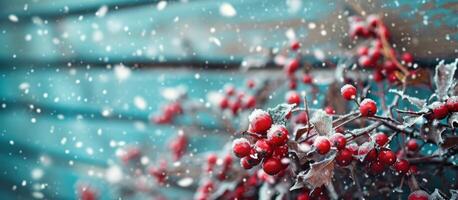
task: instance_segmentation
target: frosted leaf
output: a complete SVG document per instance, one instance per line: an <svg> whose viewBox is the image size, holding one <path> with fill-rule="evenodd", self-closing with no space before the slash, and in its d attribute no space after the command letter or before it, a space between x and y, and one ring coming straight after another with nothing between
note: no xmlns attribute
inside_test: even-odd
<svg viewBox="0 0 458 200"><path fill-rule="evenodd" d="M237 13L235 9L231 4L227 3L222 3L220 7L219 6L219 11L222 16L225 17L231 18L232 17L236 16Z"/></svg>
<svg viewBox="0 0 458 200"><path fill-rule="evenodd" d="M183 178L179 180L178 180L177 184L181 187L187 187L191 186L193 182L194 182L192 178L188 177L184 177L186 178Z"/></svg>
<svg viewBox="0 0 458 200"><path fill-rule="evenodd" d="M323 160L318 162L316 162L310 165L310 170L308 170L306 174L304 170L297 175L296 179L297 178L296 182L294 186L289 189L291 190L298 189L304 186L303 182L304 183L310 186L312 190L323 185L324 185L328 184L332 182L332 178L334 174L334 165L335 167L334 159L336 155L335 153L331 154Z"/></svg>
<svg viewBox="0 0 458 200"><path fill-rule="evenodd" d="M417 123L421 123L423 120L423 115L418 115L420 116L407 116L403 117L403 124L398 126L399 129L403 129L408 128L412 126Z"/></svg>
<svg viewBox="0 0 458 200"><path fill-rule="evenodd" d="M273 124L286 125L286 121L287 121L286 117L291 111L294 107L296 105L288 104L281 104L279 105L278 105L274 108L269 108L267 112L268 112L271 117L273 121Z"/></svg>
<svg viewBox="0 0 458 200"><path fill-rule="evenodd" d="M332 117L328 115L325 111L321 110L319 110L314 113L312 118L310 121L311 124L313 124L317 132L322 135L330 135L328 134L332 133Z"/></svg>
<svg viewBox="0 0 458 200"><path fill-rule="evenodd" d="M449 116L448 121L449 126L451 126L453 128L458 128L458 112L455 112L453 113Z"/></svg>
<svg viewBox="0 0 458 200"><path fill-rule="evenodd" d="M375 145L374 139L370 141L366 142L361 145L358 149L358 152L356 157L361 161L364 161L368 153L373 149L374 149Z"/></svg>
<svg viewBox="0 0 458 200"><path fill-rule="evenodd" d="M443 125L442 126L438 120L435 120L431 123L425 124L421 127L420 132L422 136L425 140L433 141L436 144L442 144L444 141L442 137L442 133L447 129Z"/></svg>
<svg viewBox="0 0 458 200"><path fill-rule="evenodd" d="M445 61L443 60L437 65L435 70L434 81L436 86L436 90L435 92L437 96L440 100L445 100L448 96L449 89L450 89L453 83L453 80L455 72L457 67L458 62L458 58L453 63L445 64Z"/></svg>
<svg viewBox="0 0 458 200"><path fill-rule="evenodd" d="M458 200L458 190L452 190L454 189L450 190L451 195L450 200Z"/></svg>
<svg viewBox="0 0 458 200"><path fill-rule="evenodd" d="M96 16L101 18L102 17L103 17L107 14L108 10L108 6L106 5L101 6L98 10L97 10L95 14Z"/></svg>
<svg viewBox="0 0 458 200"><path fill-rule="evenodd" d="M439 189L436 188L432 194L430 196L429 200L445 200L445 199L441 193L440 193Z"/></svg>
<svg viewBox="0 0 458 200"><path fill-rule="evenodd" d="M421 109L425 107L426 105L426 100L417 98L418 97L412 97L403 93L403 92L398 90L392 89L390 89L389 92L399 95L402 99L406 99L412 104Z"/></svg>
<svg viewBox="0 0 458 200"><path fill-rule="evenodd" d="M158 2L156 7L158 11L161 11L165 9L167 5L167 1L162 1Z"/></svg>

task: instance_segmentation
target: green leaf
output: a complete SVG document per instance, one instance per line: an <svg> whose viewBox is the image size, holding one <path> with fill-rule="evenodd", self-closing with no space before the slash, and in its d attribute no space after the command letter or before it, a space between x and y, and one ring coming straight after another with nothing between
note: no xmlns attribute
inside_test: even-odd
<svg viewBox="0 0 458 200"><path fill-rule="evenodd" d="M280 104L273 108L269 108L267 111L272 118L273 122L273 124L282 125L286 125L287 120L286 117L292 110L295 106L295 104Z"/></svg>

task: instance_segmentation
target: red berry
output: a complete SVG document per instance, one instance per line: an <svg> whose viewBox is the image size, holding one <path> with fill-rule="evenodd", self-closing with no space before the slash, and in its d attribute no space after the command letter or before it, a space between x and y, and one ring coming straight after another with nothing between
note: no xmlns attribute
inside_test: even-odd
<svg viewBox="0 0 458 200"><path fill-rule="evenodd" d="M368 56L361 56L360 58L359 56L358 63L359 65L363 67L368 68L372 67L373 65L371 58Z"/></svg>
<svg viewBox="0 0 458 200"><path fill-rule="evenodd" d="M352 24L351 23L350 32L350 36L353 37L358 36L365 37L369 36L369 31L363 22L356 22Z"/></svg>
<svg viewBox="0 0 458 200"><path fill-rule="evenodd" d="M381 55L381 52L379 48L372 48L370 49L368 54L370 58L372 63L376 63L379 59Z"/></svg>
<svg viewBox="0 0 458 200"><path fill-rule="evenodd" d="M402 174L404 174L408 172L410 168L409 163L408 161L404 159L401 159L397 161L394 165L394 169L398 172Z"/></svg>
<svg viewBox="0 0 458 200"><path fill-rule="evenodd" d="M262 167L265 173L269 174L270 175L275 175L280 172L283 168L282 164L280 160L281 159L273 158L267 158L263 163Z"/></svg>
<svg viewBox="0 0 458 200"><path fill-rule="evenodd" d="M335 147L339 150L341 150L345 149L345 147L347 143L347 141L344 135L340 133L337 133L333 134L330 138L330 140Z"/></svg>
<svg viewBox="0 0 458 200"><path fill-rule="evenodd" d="M292 60L285 65L285 70L289 76L290 75L293 74L298 69L300 64L298 60L296 59L294 59Z"/></svg>
<svg viewBox="0 0 458 200"><path fill-rule="evenodd" d="M307 73L303 75L302 80L304 84L311 84L313 81L313 79L311 75Z"/></svg>
<svg viewBox="0 0 458 200"><path fill-rule="evenodd" d="M357 52L359 56L363 56L368 54L369 50L370 49L366 46L362 46L358 48Z"/></svg>
<svg viewBox="0 0 458 200"><path fill-rule="evenodd" d="M251 113L249 117L250 125L250 131L256 133L261 134L265 134L267 130L269 130L272 124L272 119L270 115L266 112L262 110L258 109L256 109Z"/></svg>
<svg viewBox="0 0 458 200"><path fill-rule="evenodd" d="M375 161L370 164L370 169L372 173L377 174L382 173L384 170L384 165L379 161Z"/></svg>
<svg viewBox="0 0 458 200"><path fill-rule="evenodd" d="M286 100L288 104L294 104L299 105L301 101L301 98L298 92L294 91L289 91L286 95Z"/></svg>
<svg viewBox="0 0 458 200"><path fill-rule="evenodd" d="M449 98L448 98L446 102L446 105L450 113L451 112L458 112L458 96L453 96Z"/></svg>
<svg viewBox="0 0 458 200"><path fill-rule="evenodd" d="M250 79L250 80L247 81L247 87L250 88L250 89L255 87L255 82L254 81Z"/></svg>
<svg viewBox="0 0 458 200"><path fill-rule="evenodd" d="M267 142L273 146L281 146L285 144L288 140L288 131L285 126L281 125L274 125L268 130L267 135Z"/></svg>
<svg viewBox="0 0 458 200"><path fill-rule="evenodd" d="M397 68L397 67L394 62L390 61L391 60L387 60L383 63L383 67L386 72L392 72L398 69Z"/></svg>
<svg viewBox="0 0 458 200"><path fill-rule="evenodd" d="M356 89L353 85L347 84L345 85L341 88L341 94L343 98L347 100L351 100L356 98L356 94L357 90Z"/></svg>
<svg viewBox="0 0 458 200"><path fill-rule="evenodd" d="M350 164L353 159L353 156L351 151L346 149L342 149L337 153L336 160L337 164L339 164L341 166L346 166Z"/></svg>
<svg viewBox="0 0 458 200"><path fill-rule="evenodd" d="M334 114L335 114L335 110L330 106L327 106L325 109L325 111L326 113L331 115Z"/></svg>
<svg viewBox="0 0 458 200"><path fill-rule="evenodd" d="M239 100L237 100L233 102L229 105L232 112L232 114L236 115L239 111L241 107L241 101Z"/></svg>
<svg viewBox="0 0 458 200"><path fill-rule="evenodd" d="M211 154L209 154L207 158L207 164L210 165L215 165L217 161L217 155L213 153Z"/></svg>
<svg viewBox="0 0 458 200"><path fill-rule="evenodd" d="M296 200L310 200L310 196L306 193L303 193L299 194L296 198Z"/></svg>
<svg viewBox="0 0 458 200"><path fill-rule="evenodd" d="M256 99L255 97L250 95L251 96L247 96L244 101L244 108L249 109L254 108L256 105Z"/></svg>
<svg viewBox="0 0 458 200"><path fill-rule="evenodd" d="M412 54L405 52L407 53L403 53L402 58L402 60L406 63L411 63L413 62L413 58Z"/></svg>
<svg viewBox="0 0 458 200"><path fill-rule="evenodd" d="M301 44L297 41L292 41L290 46L293 51L297 51L301 46Z"/></svg>
<svg viewBox="0 0 458 200"><path fill-rule="evenodd" d="M270 146L266 140L262 139L259 139L255 144L255 149L259 156L264 157L270 157L268 156L272 155L272 151L273 151L271 146Z"/></svg>
<svg viewBox="0 0 458 200"><path fill-rule="evenodd" d="M331 145L331 144L328 138L324 136L319 136L315 138L313 146L314 145L316 149L316 150L318 153L323 155L328 153L330 151Z"/></svg>
<svg viewBox="0 0 458 200"><path fill-rule="evenodd" d="M249 155L251 150L251 145L249 141L247 139L243 138L238 138L240 139L236 139L233 141L232 148L235 155L240 158L245 157Z"/></svg>
<svg viewBox="0 0 458 200"><path fill-rule="evenodd" d="M429 105L430 111L431 109L431 115L430 113L427 117L430 119L444 119L448 114L448 109L445 103L439 102L433 102L433 103Z"/></svg>
<svg viewBox="0 0 458 200"><path fill-rule="evenodd" d="M430 196L429 194L422 190L418 190L413 192L408 196L408 200L428 200Z"/></svg>
<svg viewBox="0 0 458 200"><path fill-rule="evenodd" d="M276 158L280 159L284 158L288 156L288 151L289 149L287 145L283 145L283 146L276 147L273 152L272 156Z"/></svg>
<svg viewBox="0 0 458 200"><path fill-rule="evenodd" d="M359 108L361 115L361 116L366 117L370 117L375 115L377 111L377 107L375 102L371 99L365 98L361 103Z"/></svg>
<svg viewBox="0 0 458 200"><path fill-rule="evenodd" d="M228 96L233 96L231 95L235 94L235 90L234 86L230 85L226 85L225 87L225 91Z"/></svg>
<svg viewBox="0 0 458 200"><path fill-rule="evenodd" d="M415 152L419 150L419 146L416 140L417 139L410 139L408 140L406 145L408 150L411 151Z"/></svg>
<svg viewBox="0 0 458 200"><path fill-rule="evenodd" d="M384 164L387 165L391 165L395 163L396 161L396 157L395 153L390 150L386 149L382 150L381 150L378 155L378 160Z"/></svg>
<svg viewBox="0 0 458 200"><path fill-rule="evenodd" d="M376 149L372 147L372 146L369 142L365 142L367 143L364 143L360 146L359 147L357 153L358 156L364 156L364 161L366 162L370 162L376 159L377 157L377 153Z"/></svg>
<svg viewBox="0 0 458 200"><path fill-rule="evenodd" d="M228 108L229 104L229 101L227 97L223 97L220 101L219 105L221 109L225 109Z"/></svg>
<svg viewBox="0 0 458 200"><path fill-rule="evenodd" d="M179 131L178 136L178 137L171 141L170 146L171 151L173 152L174 158L176 160L180 159L186 152L188 142L187 138L182 131Z"/></svg>
<svg viewBox="0 0 458 200"><path fill-rule="evenodd" d="M251 158L248 156L246 157L245 157L240 160L241 166L245 169L250 169L255 165L252 165L252 163L250 161Z"/></svg>
<svg viewBox="0 0 458 200"><path fill-rule="evenodd" d="M375 70L373 73L372 77L375 82L379 82L383 81L384 77L385 78L383 73L379 70Z"/></svg>
<svg viewBox="0 0 458 200"><path fill-rule="evenodd" d="M411 165L409 169L409 173L411 174L415 174L413 175L418 174L418 168L416 166L412 165Z"/></svg>
<svg viewBox="0 0 458 200"><path fill-rule="evenodd" d="M379 144L377 145L381 147L382 147L387 143L389 139L387 135L383 133L377 133L374 137L375 143Z"/></svg>
<svg viewBox="0 0 458 200"><path fill-rule="evenodd" d="M367 18L367 23L372 27L377 27L380 23L381 25L381 21L380 18L376 15L369 15Z"/></svg>
<svg viewBox="0 0 458 200"><path fill-rule="evenodd" d="M297 88L297 81L293 79L292 78L289 82L289 89L294 90Z"/></svg>
<svg viewBox="0 0 458 200"><path fill-rule="evenodd" d="M297 116L296 114L295 121L296 123L301 124L307 124L308 120L308 117L306 112L300 112Z"/></svg>

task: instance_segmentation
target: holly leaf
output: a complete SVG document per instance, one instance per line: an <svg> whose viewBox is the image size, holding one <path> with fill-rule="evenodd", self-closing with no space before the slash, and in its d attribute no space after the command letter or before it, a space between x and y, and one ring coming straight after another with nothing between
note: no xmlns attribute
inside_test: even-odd
<svg viewBox="0 0 458 200"><path fill-rule="evenodd" d="M432 194L430 196L429 200L445 200L445 198L441 193L439 190L439 189L436 188Z"/></svg>
<svg viewBox="0 0 458 200"><path fill-rule="evenodd" d="M287 120L286 117L292 110L295 106L295 104L280 104L273 108L269 108L267 111L272 118L273 122L273 124L286 125Z"/></svg>
<svg viewBox="0 0 458 200"><path fill-rule="evenodd" d="M313 125L310 127L309 128L307 124L306 126L296 128L295 133L295 141L299 140L302 136L308 132L310 128L310 132L311 134L313 130L314 132Z"/></svg>
<svg viewBox="0 0 458 200"><path fill-rule="evenodd" d="M442 144L444 141L442 137L442 133L446 130L446 128L443 124L442 126L438 120L434 120L433 122L424 124L421 128L420 131L421 136L426 140L434 142L436 144Z"/></svg>
<svg viewBox="0 0 458 200"><path fill-rule="evenodd" d="M310 164L310 169L306 172L307 171L302 171L298 174L296 178L296 182L294 186L289 189L291 190L298 189L303 187L307 185L313 190L318 187L328 184L332 182L332 178L334 174L334 170L335 164L334 159L337 153L333 153L321 161Z"/></svg>
<svg viewBox="0 0 458 200"><path fill-rule="evenodd" d="M403 117L403 124L398 126L399 129L405 129L410 127L417 123L420 123L423 119L423 115L415 115L411 116L407 116Z"/></svg>
<svg viewBox="0 0 458 200"><path fill-rule="evenodd" d="M454 81L453 81L458 62L457 58L454 63L445 64L445 61L443 60L437 65L435 70L434 81L436 86L436 90L435 93L440 100L446 100L447 97L448 99L448 93Z"/></svg>
<svg viewBox="0 0 458 200"><path fill-rule="evenodd" d="M451 114L448 119L448 123L450 127L454 128L458 128L458 112L455 112Z"/></svg>
<svg viewBox="0 0 458 200"><path fill-rule="evenodd" d="M455 190L451 189L450 191L451 195L450 200L458 200L458 190Z"/></svg>
<svg viewBox="0 0 458 200"><path fill-rule="evenodd" d="M321 110L318 110L314 113L312 118L310 121L310 123L314 125L316 131L321 135L330 135L328 134L332 133L332 117L329 115L324 111L320 109Z"/></svg>
<svg viewBox="0 0 458 200"><path fill-rule="evenodd" d="M404 92L394 89L390 89L389 92L399 95L402 99L406 99L412 104L421 109L425 107L427 102L426 100L417 98L418 97L414 97L404 94Z"/></svg>

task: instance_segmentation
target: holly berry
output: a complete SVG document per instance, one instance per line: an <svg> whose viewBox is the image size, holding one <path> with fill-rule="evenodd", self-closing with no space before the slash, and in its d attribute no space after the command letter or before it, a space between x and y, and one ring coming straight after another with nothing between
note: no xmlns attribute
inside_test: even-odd
<svg viewBox="0 0 458 200"><path fill-rule="evenodd" d="M368 68L372 67L373 63L370 57L368 56L361 56L360 58L359 56L358 63L359 65L363 67Z"/></svg>
<svg viewBox="0 0 458 200"><path fill-rule="evenodd" d="M275 148L272 155L274 157L280 159L284 158L288 156L288 151L289 149L287 145L286 144Z"/></svg>
<svg viewBox="0 0 458 200"><path fill-rule="evenodd" d="M268 156L272 155L272 151L273 151L271 146L270 146L266 140L262 139L259 139L255 144L255 149L258 154L262 157L270 157Z"/></svg>
<svg viewBox="0 0 458 200"><path fill-rule="evenodd" d="M344 99L348 100L352 100L356 98L356 94L357 90L356 89L353 85L347 84L345 85L341 88L341 94Z"/></svg>
<svg viewBox="0 0 458 200"><path fill-rule="evenodd" d="M288 135L289 135L288 131L285 126L281 125L274 125L268 130L267 135L267 142L273 146L280 146L286 144L286 143L288 140Z"/></svg>
<svg viewBox="0 0 458 200"><path fill-rule="evenodd" d="M250 79L250 80L247 81L247 87L251 89L255 87L255 81Z"/></svg>
<svg viewBox="0 0 458 200"><path fill-rule="evenodd" d="M287 73L289 75L293 74L298 69L300 64L299 61L300 60L294 59L292 60L285 65L285 70Z"/></svg>
<svg viewBox="0 0 458 200"><path fill-rule="evenodd" d="M178 137L171 141L170 146L170 148L174 156L175 161L176 160L179 160L186 152L188 143L188 139L187 138L184 134L183 131L179 131L178 136Z"/></svg>
<svg viewBox="0 0 458 200"><path fill-rule="evenodd" d="M458 112L458 96L454 96L449 98L448 98L446 102L446 105L449 112Z"/></svg>
<svg viewBox="0 0 458 200"><path fill-rule="evenodd" d="M227 97L223 97L220 101L219 104L220 108L224 110L225 109L229 107L229 99Z"/></svg>
<svg viewBox="0 0 458 200"><path fill-rule="evenodd" d="M407 142L406 146L409 151L411 151L415 152L419 150L419 146L416 140L417 139L409 139Z"/></svg>
<svg viewBox="0 0 458 200"><path fill-rule="evenodd" d="M251 96L247 96L244 100L244 106L242 106L246 109L254 108L256 105L256 99L255 97L250 95Z"/></svg>
<svg viewBox="0 0 458 200"><path fill-rule="evenodd" d="M225 91L228 96L233 96L231 95L235 94L235 90L234 86L230 85L226 85L225 87Z"/></svg>
<svg viewBox="0 0 458 200"><path fill-rule="evenodd" d="M370 49L366 46L362 46L358 48L357 52L359 56L363 56L368 54L369 50Z"/></svg>
<svg viewBox="0 0 458 200"><path fill-rule="evenodd" d="M377 15L369 15L367 18L367 23L372 27L376 27L380 24L382 23L380 19Z"/></svg>
<svg viewBox="0 0 458 200"><path fill-rule="evenodd" d="M375 101L374 101L371 99L365 98L361 103L359 108L361 116L366 117L370 117L375 115L377 111L377 107Z"/></svg>
<svg viewBox="0 0 458 200"><path fill-rule="evenodd" d="M390 61L391 60L387 60L383 63L383 67L386 72L391 72L397 70L397 67L394 62Z"/></svg>
<svg viewBox="0 0 458 200"><path fill-rule="evenodd" d="M243 138L238 138L240 139L236 139L233 141L232 148L234 153L237 157L241 158L249 155L251 150L251 145L249 141L247 139Z"/></svg>
<svg viewBox="0 0 458 200"><path fill-rule="evenodd" d="M411 63L413 62L413 58L412 54L405 52L407 53L403 53L402 58L402 60L406 63Z"/></svg>
<svg viewBox="0 0 458 200"><path fill-rule="evenodd" d="M300 112L300 113L296 115L295 119L295 123L302 124L307 124L308 120L308 116L306 112Z"/></svg>
<svg viewBox="0 0 458 200"><path fill-rule="evenodd" d="M325 107L325 112L328 114L332 115L335 114L335 110L332 108L334 107L328 106Z"/></svg>
<svg viewBox="0 0 458 200"><path fill-rule="evenodd" d="M375 161L370 164L370 169L372 173L377 174L382 173L384 170L384 165L379 161Z"/></svg>
<svg viewBox="0 0 458 200"><path fill-rule="evenodd" d="M378 146L382 147L387 143L389 139L387 135L383 133L377 133L374 137L375 143L379 145Z"/></svg>
<svg viewBox="0 0 458 200"><path fill-rule="evenodd" d="M316 137L313 144L316 149L316 150L318 153L323 155L328 153L330 151L331 145L331 144L328 138L324 136L319 136L317 137Z"/></svg>
<svg viewBox="0 0 458 200"><path fill-rule="evenodd" d="M380 57L381 56L381 52L379 48L371 48L369 51L369 56L371 60L372 63L376 63Z"/></svg>
<svg viewBox="0 0 458 200"><path fill-rule="evenodd" d="M336 160L337 164L339 164L341 166L346 166L350 164L353 159L353 154L350 150L346 149L342 149L337 153Z"/></svg>
<svg viewBox="0 0 458 200"><path fill-rule="evenodd" d="M303 193L299 194L296 198L296 200L310 200L310 196L306 193Z"/></svg>
<svg viewBox="0 0 458 200"><path fill-rule="evenodd" d="M394 169L398 172L402 174L404 174L408 172L410 168L409 163L408 161L404 159L401 159L397 161L394 165Z"/></svg>
<svg viewBox="0 0 458 200"><path fill-rule="evenodd" d="M391 165L395 163L396 161L396 156L394 152L388 149L383 149L385 150L381 150L378 155L378 160L384 164L387 165Z"/></svg>
<svg viewBox="0 0 458 200"><path fill-rule="evenodd" d="M427 118L432 119L444 119L448 114L448 108L445 103L439 102L433 102L433 103L429 105L430 112L431 113L427 115Z"/></svg>
<svg viewBox="0 0 458 200"><path fill-rule="evenodd" d="M408 196L408 200L428 200L430 196L428 193L422 190L418 190L413 192Z"/></svg>
<svg viewBox="0 0 458 200"><path fill-rule="evenodd" d="M301 101L301 98L298 92L294 91L289 91L286 95L286 100L288 104L294 104L299 105Z"/></svg>
<svg viewBox="0 0 458 200"><path fill-rule="evenodd" d="M301 45L298 41L294 40L296 41L292 41L290 46L293 51L297 51L301 46Z"/></svg>
<svg viewBox="0 0 458 200"><path fill-rule="evenodd" d="M289 89L294 90L297 88L297 81L293 79L290 79L289 84Z"/></svg>
<svg viewBox="0 0 458 200"><path fill-rule="evenodd" d="M270 175L275 175L279 173L283 168L282 164L280 159L274 158L268 158L263 162L262 167L265 173L269 174Z"/></svg>
<svg viewBox="0 0 458 200"><path fill-rule="evenodd" d="M265 111L258 109L256 109L251 113L249 117L250 125L250 132L252 132L260 134L265 134L267 130L269 130L272 124L272 119L270 115Z"/></svg>
<svg viewBox="0 0 458 200"><path fill-rule="evenodd" d="M302 78L302 82L305 84L311 84L313 81L313 79L311 75L307 73L305 74L304 74Z"/></svg>
<svg viewBox="0 0 458 200"><path fill-rule="evenodd" d="M346 148L345 147L347 143L347 141L344 135L340 133L337 133L333 134L330 138L330 140L334 147L335 146L338 150L342 150Z"/></svg>
<svg viewBox="0 0 458 200"><path fill-rule="evenodd" d="M247 170L252 168L254 165L252 165L252 163L250 161L250 157L248 156L246 157L245 157L240 160L241 165L244 169L248 169Z"/></svg>

